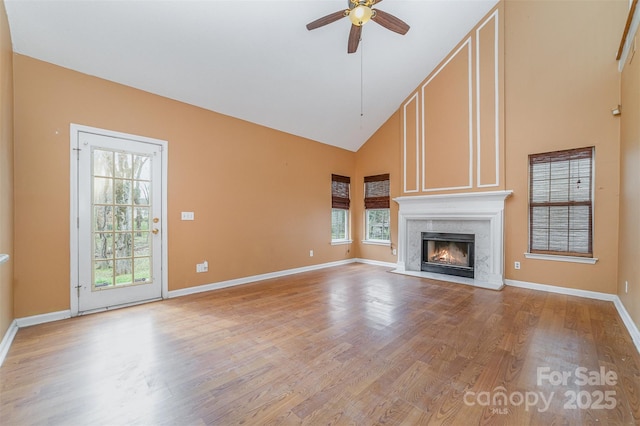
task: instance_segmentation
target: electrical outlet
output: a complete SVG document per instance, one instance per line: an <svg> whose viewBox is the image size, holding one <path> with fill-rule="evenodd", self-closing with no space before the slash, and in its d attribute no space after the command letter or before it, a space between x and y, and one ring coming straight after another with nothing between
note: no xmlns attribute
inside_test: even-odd
<svg viewBox="0 0 640 426"><path fill-rule="evenodd" d="M392 255L395 255L393 256L397 255L397 249L393 248L395 249L392 249Z"/></svg>
<svg viewBox="0 0 640 426"><path fill-rule="evenodd" d="M193 221L194 219L194 212L181 212L181 220L188 220Z"/></svg>
<svg viewBox="0 0 640 426"><path fill-rule="evenodd" d="M196 264L196 272L199 273L208 272L208 263L206 260L202 263L198 264Z"/></svg>
<svg viewBox="0 0 640 426"><path fill-rule="evenodd" d="M521 269L521 265L519 261L515 261L517 262L514 262L514 267L516 270L520 270Z"/></svg>
<svg viewBox="0 0 640 426"><path fill-rule="evenodd" d="M309 255L311 257L315 256L314 255L314 251L312 250L310 250Z"/></svg>

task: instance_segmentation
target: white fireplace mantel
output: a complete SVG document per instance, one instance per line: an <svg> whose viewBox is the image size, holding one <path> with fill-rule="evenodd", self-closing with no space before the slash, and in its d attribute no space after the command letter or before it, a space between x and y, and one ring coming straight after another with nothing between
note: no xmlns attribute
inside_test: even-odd
<svg viewBox="0 0 640 426"><path fill-rule="evenodd" d="M398 262L396 272L461 283L498 290L504 286L504 232L503 221L505 201L514 191L498 191L399 197L394 199L399 205L398 246ZM483 240L479 242L476 234L476 259L481 261L476 261L476 277L472 279L422 272L420 268L407 262L408 258L416 255L408 251L416 248L409 245L409 228L429 226L429 230L437 231L439 226L451 228L457 224L463 229L472 223L481 227ZM440 232L448 232L452 229L444 229Z"/></svg>

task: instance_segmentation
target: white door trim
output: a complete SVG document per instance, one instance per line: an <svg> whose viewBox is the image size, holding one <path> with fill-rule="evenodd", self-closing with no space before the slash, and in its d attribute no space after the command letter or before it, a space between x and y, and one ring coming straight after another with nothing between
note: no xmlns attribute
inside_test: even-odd
<svg viewBox="0 0 640 426"><path fill-rule="evenodd" d="M79 274L79 245L78 241L79 235L78 222L79 218L78 187L78 157L77 150L79 146L78 134L82 132L133 140L160 145L163 152L162 159L162 198L161 207L162 215L161 224L162 252L161 257L162 279L162 289L161 294L163 299L168 298L168 242L167 187L168 141L118 132L71 123L70 128L70 306L71 316L77 316L79 311L78 298Z"/></svg>

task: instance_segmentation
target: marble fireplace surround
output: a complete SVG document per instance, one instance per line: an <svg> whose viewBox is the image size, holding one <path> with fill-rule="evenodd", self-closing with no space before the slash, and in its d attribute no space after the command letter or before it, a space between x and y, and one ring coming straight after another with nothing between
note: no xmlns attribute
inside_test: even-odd
<svg viewBox="0 0 640 426"><path fill-rule="evenodd" d="M504 229L503 222L505 199L513 193L509 191L498 191L419 196L410 196L393 198L399 205L398 246L398 259L397 268L394 272L499 290L504 286ZM475 278L458 277L421 271L421 261L422 232L438 232L475 234Z"/></svg>

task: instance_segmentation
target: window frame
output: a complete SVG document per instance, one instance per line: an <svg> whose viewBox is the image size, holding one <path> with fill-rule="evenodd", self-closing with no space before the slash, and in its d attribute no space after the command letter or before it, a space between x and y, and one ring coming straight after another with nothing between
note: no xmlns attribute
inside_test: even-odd
<svg viewBox="0 0 640 426"><path fill-rule="evenodd" d="M390 174L382 174L364 177L364 184L363 188L364 200L364 233L365 237L362 242L366 244L374 244L387 245L391 243L391 222L390 199ZM372 211L386 211L388 224L388 239L381 239L371 238L369 214Z"/></svg>
<svg viewBox="0 0 640 426"><path fill-rule="evenodd" d="M594 200L595 174L595 147L590 147L572 149L529 155L529 179L528 211L529 221L528 252L524 254L527 258L585 263L594 263L598 260L593 257ZM560 250L550 250L534 249L534 230L539 229L534 226L534 208L542 208L564 207L569 208L583 206L588 207L588 230L587 251L570 251L570 237L572 228L570 224L570 212L567 213L568 222L566 228L567 238L566 251ZM552 191L551 187L553 179L550 174L547 179L550 185L548 201L534 201L534 181L545 181L545 179L534 179L534 164L540 164L547 163L551 166L554 162L567 162L589 158L590 167L588 177L590 182L583 182L588 185L588 200L571 199L571 188L573 184L571 180L571 163L567 172L567 201L551 201ZM550 225L546 229L550 237L553 230ZM578 175L578 184L585 178Z"/></svg>
<svg viewBox="0 0 640 426"><path fill-rule="evenodd" d="M350 235L350 177L332 174L331 178L332 186L331 193L332 197L331 212L331 245L342 244L347 244L352 242ZM344 211L344 238L333 238L334 219L334 211Z"/></svg>
<svg viewBox="0 0 640 426"><path fill-rule="evenodd" d="M349 231L349 210L333 208L331 210L331 225L332 229L331 236L331 244L343 244L352 242L350 238ZM342 212L344 215L344 232L345 238L333 238L333 226L334 228L333 216L334 212Z"/></svg>
<svg viewBox="0 0 640 426"><path fill-rule="evenodd" d="M391 241L391 227L390 208L383 208L381 209L365 209L364 216L365 214L365 238L363 241L364 243L379 244L389 244ZM370 233L370 228L369 224L370 222L369 213L376 211L386 211L387 215L387 226L389 237L388 239L381 239L371 238Z"/></svg>

